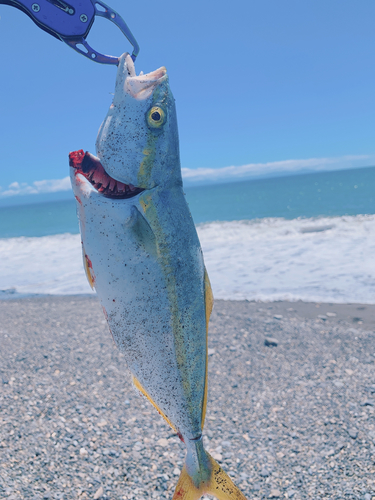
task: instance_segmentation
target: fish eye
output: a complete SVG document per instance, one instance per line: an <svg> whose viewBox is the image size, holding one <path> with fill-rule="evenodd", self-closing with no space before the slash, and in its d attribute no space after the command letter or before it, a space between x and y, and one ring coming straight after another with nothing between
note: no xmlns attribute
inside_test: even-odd
<svg viewBox="0 0 375 500"><path fill-rule="evenodd" d="M159 106L153 106L147 113L147 121L148 125L152 128L159 128L164 125L164 124L166 120L166 116L164 110Z"/></svg>

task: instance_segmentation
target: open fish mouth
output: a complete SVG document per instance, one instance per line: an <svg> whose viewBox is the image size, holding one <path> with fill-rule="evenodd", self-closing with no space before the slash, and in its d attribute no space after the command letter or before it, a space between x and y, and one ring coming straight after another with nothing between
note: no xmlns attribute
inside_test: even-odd
<svg viewBox="0 0 375 500"><path fill-rule="evenodd" d="M111 177L105 170L97 157L88 152L84 152L83 149L69 153L69 165L75 169L76 175L81 173L97 192L108 198L123 199L131 198L141 193L145 189L136 187L131 184L125 184Z"/></svg>
<svg viewBox="0 0 375 500"><path fill-rule="evenodd" d="M159 84L167 78L167 71L164 66L154 71L144 74L142 72L137 76L134 63L128 53L122 62L126 65L127 71L127 75L125 83L125 88L126 92L136 99L141 100L148 98Z"/></svg>

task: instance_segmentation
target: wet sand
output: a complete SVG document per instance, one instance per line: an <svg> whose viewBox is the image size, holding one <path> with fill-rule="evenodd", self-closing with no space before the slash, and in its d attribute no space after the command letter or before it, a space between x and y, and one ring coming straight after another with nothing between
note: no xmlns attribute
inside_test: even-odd
<svg viewBox="0 0 375 500"><path fill-rule="evenodd" d="M210 324L209 343L209 397L205 436L206 447L234 479L248 498L372 499L375 494L375 306L279 302L268 303L217 301ZM132 387L121 355L114 346L97 299L83 296L52 297L0 300L0 499L122 499L171 498L184 460L184 447L162 419Z"/></svg>

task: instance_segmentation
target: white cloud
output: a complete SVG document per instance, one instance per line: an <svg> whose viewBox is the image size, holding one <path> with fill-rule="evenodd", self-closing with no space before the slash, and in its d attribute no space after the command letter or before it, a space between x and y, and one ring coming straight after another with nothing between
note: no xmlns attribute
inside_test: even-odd
<svg viewBox="0 0 375 500"><path fill-rule="evenodd" d="M6 197L18 195L50 193L62 191L67 191L71 189L70 178L68 176L62 179L58 179L35 181L31 184L15 182L13 182L4 190L0 190L0 197Z"/></svg>
<svg viewBox="0 0 375 500"><path fill-rule="evenodd" d="M334 158L320 158L289 160L263 163L255 163L239 166L231 166L214 169L215 168L198 168L196 169L182 168L182 174L185 181L194 183L199 182L231 180L289 173L298 173L306 171L325 171L345 169L367 166L375 163L375 155L358 155L356 156L346 156Z"/></svg>
<svg viewBox="0 0 375 500"><path fill-rule="evenodd" d="M375 155L357 155L355 156L346 156L334 158L317 158L290 160L262 163L255 163L239 166L231 166L219 168L200 168L194 169L182 168L182 175L184 180L187 184L192 183L229 181L282 174L288 174L315 171L327 171L369 166L375 164ZM58 179L35 181L32 184L13 182L5 189L0 188L0 197L6 197L18 195L49 193L67 191L71 190L70 178L68 176L62 179Z"/></svg>

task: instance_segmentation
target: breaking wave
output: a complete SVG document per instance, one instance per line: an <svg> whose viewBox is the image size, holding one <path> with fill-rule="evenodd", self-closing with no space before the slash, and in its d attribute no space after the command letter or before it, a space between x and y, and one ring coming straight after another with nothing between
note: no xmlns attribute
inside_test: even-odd
<svg viewBox="0 0 375 500"><path fill-rule="evenodd" d="M197 228L203 249L206 265L215 297L219 299L243 300L296 300L345 303L375 303L375 215L370 215L349 216L287 220L278 218L200 224ZM62 234L42 237L24 237L0 239L0 253L2 260L0 271L0 296L4 298L21 294L85 294L92 293L83 271L80 238L77 234Z"/></svg>

